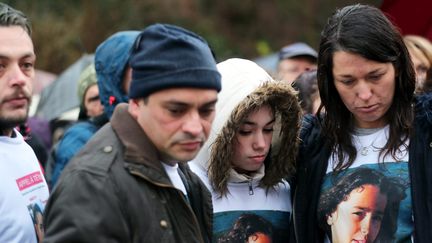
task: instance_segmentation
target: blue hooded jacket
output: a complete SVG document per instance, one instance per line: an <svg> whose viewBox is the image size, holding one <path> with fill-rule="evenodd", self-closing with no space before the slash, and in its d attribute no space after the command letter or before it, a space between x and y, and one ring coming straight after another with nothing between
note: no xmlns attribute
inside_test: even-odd
<svg viewBox="0 0 432 243"><path fill-rule="evenodd" d="M111 117L115 107L119 103L124 102L128 102L128 97L123 88L123 82L124 72L128 65L130 54L130 50L136 38L140 32L138 31L120 31L111 36L99 45L95 53L95 67L98 81L99 95L101 102L104 107L104 120L100 117L96 118L97 122L90 120L77 123L70 127L65 133L62 139L59 143L54 155L55 161L53 166L52 177L48 181L52 188L57 181L62 171L70 160L86 143L99 128ZM102 120L105 122L100 122Z"/></svg>
<svg viewBox="0 0 432 243"><path fill-rule="evenodd" d="M128 102L128 97L123 88L123 82L124 72L128 65L130 54L130 50L136 38L140 32L138 31L121 31L123 32L118 32L110 37L97 47L95 54L95 66L97 75L99 94L101 102L104 107L104 111L108 118L111 117L115 107L119 103L124 102Z"/></svg>

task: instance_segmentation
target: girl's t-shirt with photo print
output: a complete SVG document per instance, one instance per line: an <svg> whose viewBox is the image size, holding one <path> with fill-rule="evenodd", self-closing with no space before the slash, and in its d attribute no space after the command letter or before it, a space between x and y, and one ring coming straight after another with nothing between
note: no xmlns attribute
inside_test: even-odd
<svg viewBox="0 0 432 243"><path fill-rule="evenodd" d="M379 151L387 143L389 127L387 126L370 134L353 135L353 143L357 149L357 156L350 168L338 172L332 171L336 164L334 160L335 156L330 156L327 171L323 181L317 213L320 225L327 233L326 242L412 242L413 228L412 203L408 162L409 157L408 150L408 142L402 146L394 158L389 155L379 157Z"/></svg>

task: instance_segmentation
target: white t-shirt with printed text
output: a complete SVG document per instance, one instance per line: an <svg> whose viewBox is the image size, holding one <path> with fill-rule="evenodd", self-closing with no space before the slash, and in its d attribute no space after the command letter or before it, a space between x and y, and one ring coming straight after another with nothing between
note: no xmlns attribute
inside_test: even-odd
<svg viewBox="0 0 432 243"><path fill-rule="evenodd" d="M41 217L49 196L49 190L36 156L34 152L31 148L24 140L19 132L15 131L16 137L0 136L0 233L0 242L17 243L24 243L37 242L39 237L44 235L36 235L41 234L42 224L39 220ZM34 220L34 215L37 215L38 220ZM36 228L40 229L37 233Z"/></svg>

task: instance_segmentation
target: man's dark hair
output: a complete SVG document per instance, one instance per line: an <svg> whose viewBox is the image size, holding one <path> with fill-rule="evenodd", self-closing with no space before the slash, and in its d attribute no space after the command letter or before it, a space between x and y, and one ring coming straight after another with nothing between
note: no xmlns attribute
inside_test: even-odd
<svg viewBox="0 0 432 243"><path fill-rule="evenodd" d="M30 36L32 31L30 22L26 15L25 15L20 11L13 8L6 4L2 3L0 3L0 26L19 26L23 28L29 35Z"/></svg>

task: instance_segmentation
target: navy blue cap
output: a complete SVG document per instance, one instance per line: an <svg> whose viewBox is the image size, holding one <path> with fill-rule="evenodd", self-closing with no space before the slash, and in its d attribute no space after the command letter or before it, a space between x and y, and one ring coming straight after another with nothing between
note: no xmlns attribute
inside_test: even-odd
<svg viewBox="0 0 432 243"><path fill-rule="evenodd" d="M211 50L206 41L198 35L181 27L165 24L154 24L144 29L137 38L131 53L130 64L132 68L132 79L129 91L129 98L138 98L145 97L157 91L170 88L182 87L186 87L208 89L213 89L219 92L221 89L221 76L217 69L215 60Z"/></svg>

